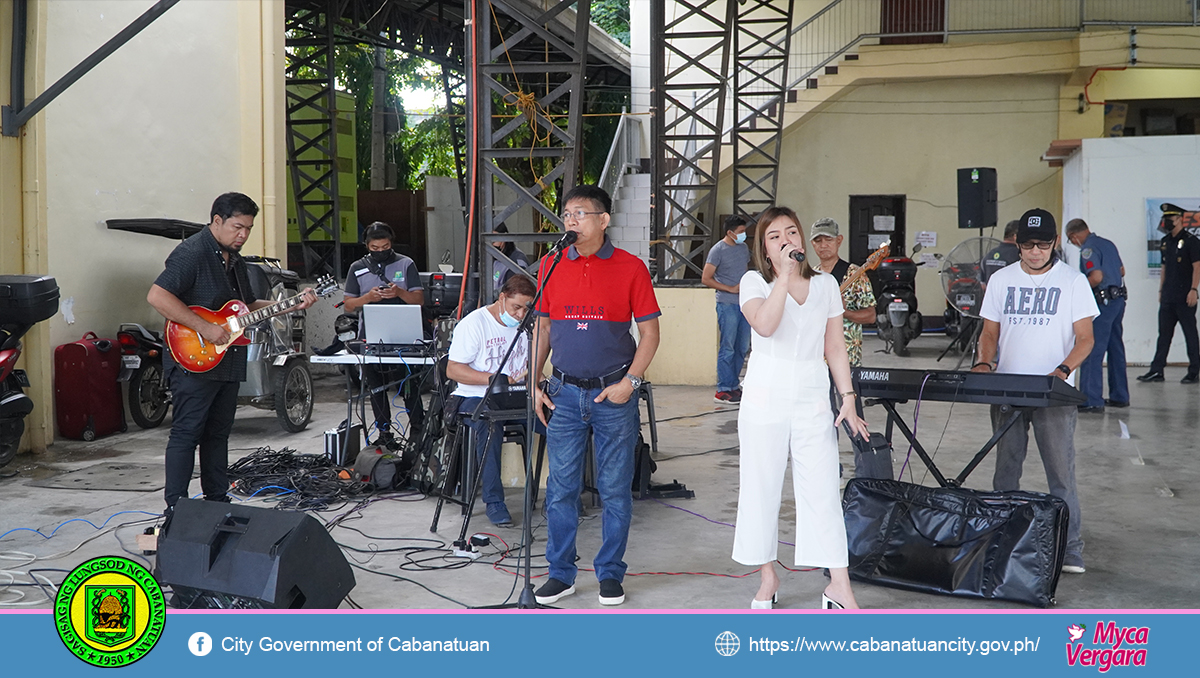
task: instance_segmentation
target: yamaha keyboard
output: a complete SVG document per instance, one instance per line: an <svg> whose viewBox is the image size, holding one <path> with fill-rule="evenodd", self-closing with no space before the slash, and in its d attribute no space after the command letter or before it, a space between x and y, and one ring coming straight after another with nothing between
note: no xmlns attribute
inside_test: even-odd
<svg viewBox="0 0 1200 678"><path fill-rule="evenodd" d="M856 367L852 369L852 377L860 397L898 402L921 399L934 401L1027 407L1077 406L1086 403L1086 396L1058 377L1047 375L1032 375L908 369Z"/></svg>

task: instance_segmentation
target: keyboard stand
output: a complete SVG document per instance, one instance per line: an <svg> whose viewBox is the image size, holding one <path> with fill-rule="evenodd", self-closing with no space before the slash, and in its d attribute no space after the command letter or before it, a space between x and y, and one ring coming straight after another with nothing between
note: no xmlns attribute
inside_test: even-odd
<svg viewBox="0 0 1200 678"><path fill-rule="evenodd" d="M1001 437L1017 422L1023 412L1034 408L1000 405L1001 413L1007 413L1008 417L1004 422L992 435L987 442L972 459L959 475L949 480L941 472L895 408L895 401L887 399L867 399L863 405L881 404L888 413L887 434L888 443L892 443L892 429L893 423L910 444L941 487L961 487L972 471L977 467L996 445Z"/></svg>

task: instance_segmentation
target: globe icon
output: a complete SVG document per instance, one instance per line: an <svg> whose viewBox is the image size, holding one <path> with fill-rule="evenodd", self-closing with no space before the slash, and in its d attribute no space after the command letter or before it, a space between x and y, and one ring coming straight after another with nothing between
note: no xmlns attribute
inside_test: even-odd
<svg viewBox="0 0 1200 678"><path fill-rule="evenodd" d="M738 636L729 631L723 631L716 637L715 646L716 651L721 655L727 657L735 655L740 650L740 640Z"/></svg>

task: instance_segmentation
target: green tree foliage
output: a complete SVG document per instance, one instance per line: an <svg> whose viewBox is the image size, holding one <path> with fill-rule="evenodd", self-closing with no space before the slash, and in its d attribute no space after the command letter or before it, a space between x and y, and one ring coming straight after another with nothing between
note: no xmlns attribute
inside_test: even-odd
<svg viewBox="0 0 1200 678"><path fill-rule="evenodd" d="M630 46L630 25L629 0L593 0L591 7L591 18L594 23L627 47Z"/></svg>

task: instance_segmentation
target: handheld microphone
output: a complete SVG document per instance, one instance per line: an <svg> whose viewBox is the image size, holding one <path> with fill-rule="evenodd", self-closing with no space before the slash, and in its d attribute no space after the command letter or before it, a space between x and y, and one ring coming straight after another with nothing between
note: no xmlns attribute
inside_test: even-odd
<svg viewBox="0 0 1200 678"><path fill-rule="evenodd" d="M798 263L803 263L806 258L804 253L798 249L793 249L789 254L790 258L794 259Z"/></svg>
<svg viewBox="0 0 1200 678"><path fill-rule="evenodd" d="M552 246L551 251L556 252L560 252L566 250L571 245L575 243L578 238L578 233L574 231L568 231Z"/></svg>

